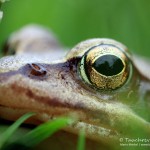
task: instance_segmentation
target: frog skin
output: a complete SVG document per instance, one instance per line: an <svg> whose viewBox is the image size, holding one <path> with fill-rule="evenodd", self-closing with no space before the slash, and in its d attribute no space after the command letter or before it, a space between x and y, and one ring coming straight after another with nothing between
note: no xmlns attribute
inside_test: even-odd
<svg viewBox="0 0 150 150"><path fill-rule="evenodd" d="M72 136L71 134L78 134L81 128L85 130L86 135L89 146L85 147L88 149L108 148L113 146L113 143L119 143L119 138L126 137L150 137L150 110L150 62L138 56L129 54L126 46L112 39L101 38L89 39L78 44L67 53L61 47L59 43L48 30L37 26L28 26L12 34L8 40L4 50L5 55L15 54L10 56L5 56L0 59L0 117L9 120L15 120L27 112L36 112L36 115L29 119L28 123L37 125L50 120L63 116L75 117L77 120L73 125L69 125L63 129L65 133ZM90 52L91 48L95 50L108 49L108 54L110 53L119 54L112 50L119 49L125 58L126 68L122 74L118 74L118 78L109 79L112 84L108 85L107 77L105 78L93 73L90 77L90 73L91 72L86 71L91 62L91 58L95 58L100 57ZM103 79L99 84L97 78ZM89 59L87 63L84 60ZM105 50L101 52L105 54ZM109 52L109 46L111 47Z"/></svg>

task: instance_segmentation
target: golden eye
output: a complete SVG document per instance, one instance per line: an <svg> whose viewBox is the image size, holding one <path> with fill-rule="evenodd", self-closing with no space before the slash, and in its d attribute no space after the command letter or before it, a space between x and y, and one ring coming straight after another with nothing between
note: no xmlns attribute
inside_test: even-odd
<svg viewBox="0 0 150 150"><path fill-rule="evenodd" d="M116 45L108 44L100 44L89 49L83 56L81 60L79 70L80 70L80 74L83 80L93 86L99 89L105 89L103 90L110 89L116 89L120 87L125 84L130 74L131 69L128 57L125 53L125 51L120 48L115 46Z"/></svg>

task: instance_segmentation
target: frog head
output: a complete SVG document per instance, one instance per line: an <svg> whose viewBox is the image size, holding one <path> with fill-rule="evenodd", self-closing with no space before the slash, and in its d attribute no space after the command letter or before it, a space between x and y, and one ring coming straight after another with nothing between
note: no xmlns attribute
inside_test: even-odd
<svg viewBox="0 0 150 150"><path fill-rule="evenodd" d="M87 138L97 141L103 141L108 142L116 140L117 141L119 137L131 136L141 136L146 137L150 135L150 126L149 122L150 110L149 112L150 104L150 89L149 62L134 55L131 55L127 47L119 42L111 39L101 38L89 39L78 44L74 47L66 54L58 44L59 43L42 28L38 27L29 26L14 34L11 37L8 41L7 48L9 47L9 50L14 50L15 55L5 56L0 59L0 117L11 120L15 120L26 112L36 112L36 115L29 120L28 123L39 124L56 118L62 116L76 117L78 122L65 128L64 130L71 133L78 133L79 129L85 128Z"/></svg>

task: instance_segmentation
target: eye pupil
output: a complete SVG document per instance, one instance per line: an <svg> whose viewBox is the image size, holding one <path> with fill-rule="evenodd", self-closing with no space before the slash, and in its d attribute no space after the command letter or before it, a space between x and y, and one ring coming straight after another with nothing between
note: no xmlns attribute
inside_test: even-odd
<svg viewBox="0 0 150 150"><path fill-rule="evenodd" d="M124 66L124 65L121 59L113 55L104 55L100 57L93 63L93 66L97 72L101 73L102 75L109 76L117 75L118 74L123 70Z"/></svg>

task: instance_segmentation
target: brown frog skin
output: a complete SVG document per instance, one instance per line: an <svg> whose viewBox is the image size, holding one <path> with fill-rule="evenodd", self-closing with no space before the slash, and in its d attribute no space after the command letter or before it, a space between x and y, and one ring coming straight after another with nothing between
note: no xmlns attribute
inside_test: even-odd
<svg viewBox="0 0 150 150"><path fill-rule="evenodd" d="M0 117L9 120L15 120L19 117L28 112L36 112L35 116L28 120L28 123L37 125L61 116L69 116L77 118L76 122L60 131L61 139L58 132L55 136L59 139L59 144L55 139L56 144L54 147L58 144L62 145L67 149L76 149L75 147L63 145L63 136L68 137L68 141L76 144L74 136L79 133L80 129L85 129L87 140L86 149L112 149L116 145L120 150L119 139L125 137L136 138L140 137L146 138L150 138L150 110L150 65L149 61L134 55L130 56L126 46L112 39L98 38L87 40L80 43L73 48L67 54L62 49L57 40L47 30L37 26L27 26L21 30L12 34L8 40L4 50L5 56L14 53L14 55L2 57L0 60ZM84 54L94 46L98 46L103 44L118 47L123 50L123 53L127 54L128 60L131 66L130 69L130 73L126 82L122 85L115 89L106 88L98 88L94 85L88 83L84 80L80 71L81 60Z"/></svg>

